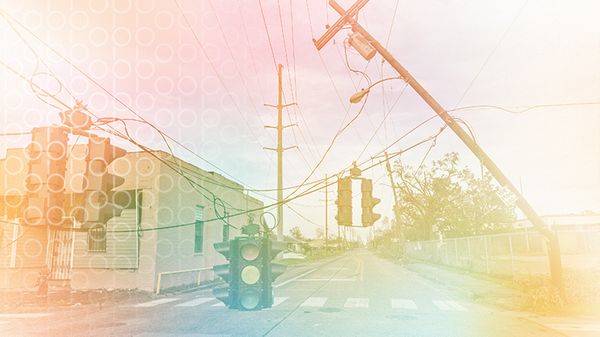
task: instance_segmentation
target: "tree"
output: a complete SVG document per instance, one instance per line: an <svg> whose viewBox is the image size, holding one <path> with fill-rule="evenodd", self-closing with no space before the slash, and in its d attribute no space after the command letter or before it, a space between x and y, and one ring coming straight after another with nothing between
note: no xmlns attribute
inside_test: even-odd
<svg viewBox="0 0 600 337"><path fill-rule="evenodd" d="M294 226L296 227L291 228L289 232L292 237L298 240L305 241L305 238L302 233L299 227L298 226Z"/></svg>
<svg viewBox="0 0 600 337"><path fill-rule="evenodd" d="M399 162L395 162L395 173L397 177L399 194L400 224L405 230L407 238L415 240L424 240L433 239L440 234L446 237L456 237L496 232L506 229L508 223L513 221L515 216L514 205L506 206L497 195L499 188L493 184L491 174L485 173L482 178L477 178L468 168L458 169L459 157L455 152L446 154L442 159L432 162L431 167L423 165L415 169Z"/></svg>
<svg viewBox="0 0 600 337"><path fill-rule="evenodd" d="M316 239L324 239L325 237L324 230L322 228L318 227L315 230L315 235Z"/></svg>

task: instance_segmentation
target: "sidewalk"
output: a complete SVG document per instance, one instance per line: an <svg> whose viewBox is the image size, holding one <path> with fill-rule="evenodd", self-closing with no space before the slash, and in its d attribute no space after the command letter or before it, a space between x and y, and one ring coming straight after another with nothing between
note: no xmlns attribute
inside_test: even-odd
<svg viewBox="0 0 600 337"><path fill-rule="evenodd" d="M51 288L48 293L47 297L42 297L37 295L37 290L31 289L20 289L0 290L0 312L7 313L36 312L73 306L92 304L102 306L107 306L127 300L133 297L144 299L149 299L153 297L152 293L147 292L134 289L122 289L108 290L104 289L86 290L74 290L62 288L56 289Z"/></svg>
<svg viewBox="0 0 600 337"><path fill-rule="evenodd" d="M494 305L508 310L519 311L523 311L523 293L517 289L514 289L500 283L502 281L479 275L474 275L467 272L463 272L442 266L432 265L415 261L409 261L404 264L405 269L418 273L421 276L446 287L465 296L476 302Z"/></svg>
<svg viewBox="0 0 600 337"><path fill-rule="evenodd" d="M406 269L414 272L427 279L437 283L476 302L499 307L514 312L523 318L558 331L566 336L575 337L593 337L600 336L600 313L595 312L572 314L567 310L553 314L539 314L526 311L526 295L518 289L509 287L509 282L482 275L464 272L443 266L433 265L415 261L408 261L403 265Z"/></svg>

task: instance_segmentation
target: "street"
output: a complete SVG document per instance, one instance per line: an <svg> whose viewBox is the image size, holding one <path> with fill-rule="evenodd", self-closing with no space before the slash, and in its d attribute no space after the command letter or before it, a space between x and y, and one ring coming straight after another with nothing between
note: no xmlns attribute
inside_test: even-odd
<svg viewBox="0 0 600 337"><path fill-rule="evenodd" d="M75 307L54 312L13 315L0 314L0 335L5 336L238 336L494 336L565 336L563 334L528 320L519 314L475 303L398 265L378 257L366 250L356 250L324 263L311 263L287 272L275 286L275 306L271 309L253 312L229 310L212 297L210 290L163 296L145 302L127 301L114 306L101 308L95 305Z"/></svg>

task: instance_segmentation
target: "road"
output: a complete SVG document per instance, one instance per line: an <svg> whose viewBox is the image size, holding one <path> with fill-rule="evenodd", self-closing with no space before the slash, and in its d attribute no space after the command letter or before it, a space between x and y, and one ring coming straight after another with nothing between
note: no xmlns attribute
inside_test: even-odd
<svg viewBox="0 0 600 337"><path fill-rule="evenodd" d="M356 250L324 263L315 263L295 268L281 277L275 289L276 303L272 309L253 312L242 312L224 308L211 294L209 290L163 296L141 302L132 299L114 306L100 308L94 305L75 307L51 312L13 315L0 314L0 336L287 336L455 336L459 337L476 336L566 336L556 331L527 319L523 315L475 303L446 288L400 266L375 256L367 250Z"/></svg>

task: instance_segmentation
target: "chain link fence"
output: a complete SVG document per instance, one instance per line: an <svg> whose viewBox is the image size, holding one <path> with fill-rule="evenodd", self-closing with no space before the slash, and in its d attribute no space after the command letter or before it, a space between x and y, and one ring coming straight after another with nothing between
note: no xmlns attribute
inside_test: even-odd
<svg viewBox="0 0 600 337"><path fill-rule="evenodd" d="M449 266L470 271L498 276L511 277L544 274L549 273L546 239L540 234L531 230L521 232L438 240L409 242L406 243L406 254L415 259ZM600 230L566 231L558 231L557 234L560 242L563 265L565 269L589 271L600 270Z"/></svg>

